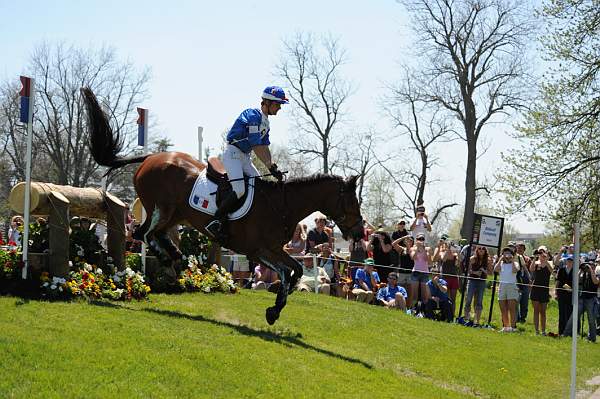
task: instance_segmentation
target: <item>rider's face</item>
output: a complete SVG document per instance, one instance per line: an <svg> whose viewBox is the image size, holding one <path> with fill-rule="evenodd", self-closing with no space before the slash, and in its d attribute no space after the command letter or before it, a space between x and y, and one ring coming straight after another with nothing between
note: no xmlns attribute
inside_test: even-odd
<svg viewBox="0 0 600 399"><path fill-rule="evenodd" d="M281 104L273 101L269 103L268 108L268 114L271 115L276 115L277 113L281 108Z"/></svg>

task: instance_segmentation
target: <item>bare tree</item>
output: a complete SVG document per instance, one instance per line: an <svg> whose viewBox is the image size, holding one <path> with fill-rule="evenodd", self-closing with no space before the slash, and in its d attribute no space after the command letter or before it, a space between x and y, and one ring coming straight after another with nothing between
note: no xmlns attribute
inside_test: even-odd
<svg viewBox="0 0 600 399"><path fill-rule="evenodd" d="M396 86L389 86L384 108L387 114L402 137L407 137L409 141L408 149L413 150L417 155L416 168L410 167L414 162L405 162L400 173L395 173L391 168L385 167L392 179L397 185L404 200L400 208L405 215L412 217L416 212L416 206L425 203L425 194L427 186L434 182L429 179L429 172L432 167L438 164L439 159L434 154L433 147L437 144L449 143L459 137L442 113L439 105L429 102L426 94L421 93L414 84L413 77L417 73L406 66L402 81ZM432 224L442 213L459 204L456 203L438 203L431 215ZM409 191L405 186L412 187Z"/></svg>
<svg viewBox="0 0 600 399"><path fill-rule="evenodd" d="M330 37L322 37L318 41L310 34L299 33L292 38L284 40L282 62L276 66L276 75L284 79L289 88L290 99L298 106L291 111L295 121L296 132L290 140L292 153L308 155L310 161L320 160L322 173L329 173L335 168L337 159L334 152L342 146L343 137L336 135L336 128L342 120L347 100L352 91L350 84L341 77L340 69L346 60L346 51L339 45L338 41Z"/></svg>
<svg viewBox="0 0 600 399"><path fill-rule="evenodd" d="M359 176L357 191L359 203L362 205L364 199L363 197L366 187L366 179L370 176L372 171L377 168L380 164L395 158L395 154L389 154L382 158L376 154L376 144L381 141L381 135L374 128L369 128L366 133L350 134L347 143L347 151L342 155L345 157L342 168L344 175L354 174Z"/></svg>
<svg viewBox="0 0 600 399"><path fill-rule="evenodd" d="M110 105L109 112L114 129L120 131L122 136L130 138L129 145L133 140L135 125L134 109L146 95L146 87L149 77L149 70L136 71L131 62L119 62L114 49L104 47L97 50L85 50L62 44L53 45L42 44L34 50L31 60L30 72L36 80L34 119L34 140L43 152L50 158L56 183L83 186L98 178L96 174L98 167L87 148L88 133L83 104L80 98L79 91L82 86L89 86ZM11 152L11 156L16 157L17 152Z"/></svg>
<svg viewBox="0 0 600 399"><path fill-rule="evenodd" d="M473 224L476 190L476 167L478 155L478 142L487 124L525 105L528 97L527 64L527 46L535 25L524 13L527 3L513 0L401 0L411 15L414 31L418 34L420 62L424 66L419 83L428 101L440 105L462 125L462 134L467 146L467 164L465 180L465 206L461 233L465 236Z"/></svg>

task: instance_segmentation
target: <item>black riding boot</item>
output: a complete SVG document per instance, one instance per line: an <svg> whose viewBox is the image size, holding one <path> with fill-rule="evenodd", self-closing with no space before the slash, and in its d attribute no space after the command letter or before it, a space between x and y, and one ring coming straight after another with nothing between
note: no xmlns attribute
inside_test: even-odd
<svg viewBox="0 0 600 399"><path fill-rule="evenodd" d="M215 213L213 220L206 226L206 230L215 238L220 241L225 238L224 229L227 219L229 213L234 210L234 208L238 200L237 194L232 190L224 199Z"/></svg>

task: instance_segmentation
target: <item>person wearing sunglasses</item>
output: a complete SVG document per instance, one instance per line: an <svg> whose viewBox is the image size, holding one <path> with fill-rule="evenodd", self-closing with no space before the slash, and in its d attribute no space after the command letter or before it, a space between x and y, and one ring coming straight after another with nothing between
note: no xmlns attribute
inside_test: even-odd
<svg viewBox="0 0 600 399"><path fill-rule="evenodd" d="M516 304L519 297L516 275L519 270L519 265L514 259L514 253L511 248L505 247L501 252L501 256L496 264L493 271L499 274L500 285L499 283L498 297L502 318L503 327L500 332L516 332L516 318Z"/></svg>

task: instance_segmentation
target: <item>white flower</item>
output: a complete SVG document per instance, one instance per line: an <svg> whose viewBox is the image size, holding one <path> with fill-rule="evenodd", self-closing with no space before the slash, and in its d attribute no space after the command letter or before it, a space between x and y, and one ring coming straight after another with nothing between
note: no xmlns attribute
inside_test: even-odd
<svg viewBox="0 0 600 399"><path fill-rule="evenodd" d="M202 289L202 290L207 293L210 293L210 288L211 287L207 286Z"/></svg>
<svg viewBox="0 0 600 399"><path fill-rule="evenodd" d="M187 259L186 255L182 255L182 260L187 260Z"/></svg>
<svg viewBox="0 0 600 399"><path fill-rule="evenodd" d="M73 266L73 265L72 261L69 261L68 264L71 269Z"/></svg>
<svg viewBox="0 0 600 399"><path fill-rule="evenodd" d="M117 293L120 297L124 291L124 289L119 288L114 291Z"/></svg>
<svg viewBox="0 0 600 399"><path fill-rule="evenodd" d="M97 268L95 272L95 273L99 275L102 274L103 274L103 273L102 269L98 268Z"/></svg>
<svg viewBox="0 0 600 399"><path fill-rule="evenodd" d="M128 268L125 269L125 274L130 278L135 276L135 272L133 272L133 270L128 267Z"/></svg>
<svg viewBox="0 0 600 399"><path fill-rule="evenodd" d="M49 285L48 281L47 283L46 281L43 285L43 287L48 287Z"/></svg>
<svg viewBox="0 0 600 399"><path fill-rule="evenodd" d="M84 255L84 251L83 250L79 250L78 252L77 250L77 255L81 257L85 256Z"/></svg>
<svg viewBox="0 0 600 399"><path fill-rule="evenodd" d="M59 289L60 292L64 291L63 290L62 286L60 286Z"/></svg>
<svg viewBox="0 0 600 399"><path fill-rule="evenodd" d="M56 284L53 284L49 287L53 290L55 290L57 288Z"/></svg>
<svg viewBox="0 0 600 399"><path fill-rule="evenodd" d="M84 270L88 272L92 272L93 269L91 265L87 263L84 263Z"/></svg>
<svg viewBox="0 0 600 399"><path fill-rule="evenodd" d="M120 283L121 279L118 274L118 273L112 277L114 282L118 283L119 281Z"/></svg>

